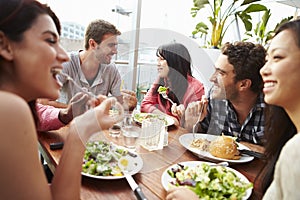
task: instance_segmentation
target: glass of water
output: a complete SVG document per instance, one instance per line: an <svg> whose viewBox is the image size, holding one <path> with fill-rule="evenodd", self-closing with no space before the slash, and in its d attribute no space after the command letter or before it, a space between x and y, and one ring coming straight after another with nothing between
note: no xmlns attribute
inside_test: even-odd
<svg viewBox="0 0 300 200"><path fill-rule="evenodd" d="M163 140L165 140L166 130L165 121L158 118L149 118L151 119L143 120L142 125L142 129L140 137L140 145L144 148L150 151L162 149L164 145L165 141Z"/></svg>
<svg viewBox="0 0 300 200"><path fill-rule="evenodd" d="M125 126L122 128L123 140L124 146L130 149L136 149L136 147L137 141L141 133L141 128L137 126L132 125L130 126Z"/></svg>

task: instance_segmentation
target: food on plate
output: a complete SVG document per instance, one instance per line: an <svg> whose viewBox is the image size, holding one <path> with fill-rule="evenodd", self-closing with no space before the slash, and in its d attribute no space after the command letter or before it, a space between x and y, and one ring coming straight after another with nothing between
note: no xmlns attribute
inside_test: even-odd
<svg viewBox="0 0 300 200"><path fill-rule="evenodd" d="M159 94L166 93L168 89L167 87L159 86L158 90L157 91Z"/></svg>
<svg viewBox="0 0 300 200"><path fill-rule="evenodd" d="M187 187L193 191L198 195L199 199L232 199L239 200L243 198L247 194L247 190L253 187L252 183L248 181L242 180L234 171L222 166L211 166L206 163L202 163L195 166L186 166L181 164L177 164L177 166L168 170L168 174L173 178L171 182L169 182L170 186L183 186Z"/></svg>
<svg viewBox="0 0 300 200"><path fill-rule="evenodd" d="M122 162L126 162L126 157L126 156L131 154L125 148L121 148L119 147L104 141L91 141L86 144L86 149L84 154L84 158L82 166L82 170L83 172L91 175L100 176L123 176L122 172L118 165L118 161L122 158ZM135 162L133 160L132 158L131 162ZM137 163L131 163L134 165Z"/></svg>
<svg viewBox="0 0 300 200"><path fill-rule="evenodd" d="M191 147L197 148L202 151L209 151L209 148L211 141L210 141L206 139L198 138L200 139L194 139L191 144Z"/></svg>
<svg viewBox="0 0 300 200"><path fill-rule="evenodd" d="M210 153L212 155L216 157L224 159L237 160L241 158L241 155L238 149L238 145L235 140L235 138L230 136L225 136L222 132L222 135L216 137L218 138L212 141L205 139L201 138L192 140L191 144L189 145L193 148L196 148L202 151L206 151Z"/></svg>
<svg viewBox="0 0 300 200"><path fill-rule="evenodd" d="M145 120L150 120L154 118L157 118L164 121L166 126L167 124L168 126L168 121L167 121L165 116L161 115L154 114L148 113L136 113L134 116L134 120L137 122L141 123Z"/></svg>
<svg viewBox="0 0 300 200"><path fill-rule="evenodd" d="M237 148L238 146L235 140L235 138L230 136L226 136L222 134L221 136L217 137L217 139L211 142L209 147L209 151L213 156L221 158L235 160L240 159L240 153Z"/></svg>

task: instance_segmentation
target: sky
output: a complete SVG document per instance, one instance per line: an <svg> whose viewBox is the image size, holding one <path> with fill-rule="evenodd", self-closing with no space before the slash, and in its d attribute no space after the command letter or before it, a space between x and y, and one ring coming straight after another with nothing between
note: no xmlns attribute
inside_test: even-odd
<svg viewBox="0 0 300 200"><path fill-rule="evenodd" d="M136 29L134 12L136 8L137 0L87 0L83 1L75 0L39 0L48 3L62 21L75 22L85 26L94 19L99 18L106 20L116 25L118 29L122 32L130 31ZM198 22L204 20L202 16L198 16L198 18L193 18L190 13L190 10L193 5L193 0L141 0L141 7L140 28L154 28L172 30L188 37L192 35L191 33ZM264 5L271 9L272 15L268 25L272 27L283 18L295 14L295 8L279 3L274 3L269 0L266 0ZM116 8L116 5L120 6L127 11L133 11L133 13L128 16L121 15L112 11L112 9ZM234 25L231 30L233 33L229 35L228 40L237 39L237 30ZM258 21L259 19L252 18L254 21ZM241 34L244 32L241 26Z"/></svg>
<svg viewBox="0 0 300 200"><path fill-rule="evenodd" d="M85 26L92 20L97 18L101 18L115 24L122 32L131 30L135 27L133 23L134 15L130 13L130 16L124 16L111 11L113 10L117 4L126 10L133 11L135 10L137 0L87 0L83 1L75 0L40 0L49 4L62 21L69 21L78 23ZM183 33L186 35L191 35L192 29L191 25L193 20L189 13L192 6L192 0L188 1L184 0L142 0L142 5L141 28L160 28L169 29ZM183 5L179 5L183 2L185 2ZM180 15L180 20L177 19Z"/></svg>

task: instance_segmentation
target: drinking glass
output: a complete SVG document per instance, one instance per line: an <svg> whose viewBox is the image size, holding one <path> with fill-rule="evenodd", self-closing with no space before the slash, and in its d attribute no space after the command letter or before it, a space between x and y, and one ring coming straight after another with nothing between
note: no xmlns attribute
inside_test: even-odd
<svg viewBox="0 0 300 200"><path fill-rule="evenodd" d="M133 124L133 118L131 113L127 111L124 111L124 117L122 126L124 127L133 126L134 122Z"/></svg>
<svg viewBox="0 0 300 200"><path fill-rule="evenodd" d="M153 118L151 119L143 120L142 125L142 130L140 138L140 145L146 149L150 151L162 149L164 145L167 145L167 141L166 143L165 139L167 133L166 130L165 121L157 118Z"/></svg>
<svg viewBox="0 0 300 200"><path fill-rule="evenodd" d="M109 129L109 135L112 137L119 137L121 134L121 126L119 124L115 124L110 128Z"/></svg>
<svg viewBox="0 0 300 200"><path fill-rule="evenodd" d="M141 133L141 128L137 126L131 125L127 125L129 126L125 126L122 128L123 140L124 146L130 149L136 149L136 147L137 141Z"/></svg>

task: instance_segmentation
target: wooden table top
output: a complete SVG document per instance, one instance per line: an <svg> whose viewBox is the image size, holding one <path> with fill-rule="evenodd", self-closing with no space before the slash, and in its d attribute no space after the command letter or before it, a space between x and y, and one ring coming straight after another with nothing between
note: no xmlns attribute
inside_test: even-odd
<svg viewBox="0 0 300 200"><path fill-rule="evenodd" d="M188 131L180 127L172 126L168 128L169 136L169 144L163 150L153 151L150 152L141 148L137 148L137 151L143 160L143 169L137 174L133 176L143 191L146 197L150 200L165 199L166 193L161 183L161 177L165 169L171 165L179 162L188 161L204 160L196 156L187 150L179 143L178 138ZM104 180L91 178L82 176L81 199L84 200L92 200L103 199L107 200L130 199L136 199L125 178L114 180ZM62 150L50 150L49 144L53 142L63 142L68 133L68 127L64 127L56 131L44 132L38 132L39 142L39 150L52 171L54 172L61 156ZM230 165L230 167L235 169L247 177L253 183L264 164L262 160L255 158L254 160L248 163ZM262 195L260 187L259 188L260 181L256 180L254 186L250 199L254 200L261 199ZM256 151L262 152L263 148L259 146L243 142L243 144ZM110 138L106 132L98 134L119 144L120 139Z"/></svg>

